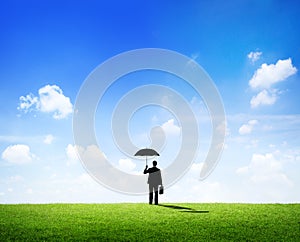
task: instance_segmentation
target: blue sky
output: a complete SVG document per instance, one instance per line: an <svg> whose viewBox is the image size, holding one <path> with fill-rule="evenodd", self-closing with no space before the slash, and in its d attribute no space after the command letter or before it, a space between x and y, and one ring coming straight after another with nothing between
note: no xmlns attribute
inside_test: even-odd
<svg viewBox="0 0 300 242"><path fill-rule="evenodd" d="M1 82L0 129L0 203L39 202L102 202L147 201L147 196L128 196L110 191L94 181L83 168L74 151L72 124L73 107L80 87L89 74L102 62L122 52L140 48L163 48L175 51L194 59L211 76L221 95L226 113L227 127L225 149L217 167L205 181L199 181L198 176L210 137L208 115L200 96L183 84L162 73L144 73L128 76L116 83L104 99L105 121L109 120L114 105L123 94L142 84L157 84L170 86L183 94L198 117L201 136L199 156L187 174L172 187L166 190L163 201L276 202L299 202L300 141L299 84L300 52L300 4L294 1L222 1L155 1L143 3L139 1L112 1L104 3L97 1L6 1L1 3L0 14L0 78ZM158 162L163 169L172 161L180 143L180 125L170 113L156 107L150 107L133 116L130 128L131 135L137 147L147 145L148 130L157 125L164 128L169 140ZM109 128L96 126L97 134L106 141L102 151L114 160L114 165L129 172L142 171L144 163L130 159L115 150ZM101 111L100 106L95 118L101 123ZM131 87L123 83L127 80L132 80Z"/></svg>

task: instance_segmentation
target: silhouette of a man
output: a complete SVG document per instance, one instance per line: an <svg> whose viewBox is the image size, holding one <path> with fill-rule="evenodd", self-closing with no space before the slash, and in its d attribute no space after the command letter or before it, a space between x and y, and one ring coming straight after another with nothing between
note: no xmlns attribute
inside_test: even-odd
<svg viewBox="0 0 300 242"><path fill-rule="evenodd" d="M162 185L162 180L161 173L160 169L156 167L157 165L157 161L153 161L153 167L152 167L148 169L148 168L147 164L144 171L144 175L145 174L149 173L148 179L149 189L149 204L152 204L153 200L153 190L155 193L155 205L159 204L158 203L158 191L159 185Z"/></svg>

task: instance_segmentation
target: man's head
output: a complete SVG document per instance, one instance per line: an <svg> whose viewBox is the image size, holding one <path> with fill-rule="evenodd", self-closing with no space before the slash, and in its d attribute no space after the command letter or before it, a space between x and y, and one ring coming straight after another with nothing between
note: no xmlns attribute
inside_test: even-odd
<svg viewBox="0 0 300 242"><path fill-rule="evenodd" d="M157 161L154 160L153 162L153 166L157 166Z"/></svg>

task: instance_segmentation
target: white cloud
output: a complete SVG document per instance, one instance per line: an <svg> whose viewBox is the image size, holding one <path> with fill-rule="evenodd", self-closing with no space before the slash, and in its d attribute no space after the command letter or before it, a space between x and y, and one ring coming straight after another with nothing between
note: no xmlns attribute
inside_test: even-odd
<svg viewBox="0 0 300 242"><path fill-rule="evenodd" d="M118 168L123 171L127 172L131 172L136 168L136 164L130 159L128 158L124 158L126 159L120 159L118 163Z"/></svg>
<svg viewBox="0 0 300 242"><path fill-rule="evenodd" d="M223 202L227 201L226 195L228 196L227 190L224 185L217 181L199 181L199 173L194 177L189 176L182 179L177 183L171 187L167 189L165 195L158 199L163 199L163 202L198 202L196 203L203 202L214 202L223 201ZM182 196L178 196L179 193Z"/></svg>
<svg viewBox="0 0 300 242"><path fill-rule="evenodd" d="M48 113L53 113L53 119L63 119L73 112L72 111L73 107L69 97L64 96L62 89L56 85L47 85L39 89L38 93L39 97L34 96L33 94L29 94L25 96L20 96L20 103L18 109L26 112L34 110L43 112Z"/></svg>
<svg viewBox="0 0 300 242"><path fill-rule="evenodd" d="M236 172L238 175L243 174L247 174L249 170L249 167L247 166L243 167L241 167L236 170Z"/></svg>
<svg viewBox="0 0 300 242"><path fill-rule="evenodd" d="M289 179L283 172L283 162L275 158L274 154L270 153L263 154L259 154L253 153L250 164L247 166L238 168L236 171L237 174L242 175L250 175L250 181L254 183L269 183L273 185L275 184L282 184L290 186L294 185Z"/></svg>
<svg viewBox="0 0 300 242"><path fill-rule="evenodd" d="M90 145L85 148L84 148L80 146L76 146L76 149L78 153L83 160L96 161L98 161L104 159L108 160L107 159L106 155L100 150L98 146L94 145Z"/></svg>
<svg viewBox="0 0 300 242"><path fill-rule="evenodd" d="M259 61L261 54L262 56L262 52L255 51L257 52L251 52L247 55L248 59L250 59L252 63L255 63L258 59Z"/></svg>
<svg viewBox="0 0 300 242"><path fill-rule="evenodd" d="M75 164L79 162L79 159L77 151L77 148L74 144L74 146L70 144L69 143L65 150L66 151L67 159L67 165Z"/></svg>
<svg viewBox="0 0 300 242"><path fill-rule="evenodd" d="M193 163L189 171L189 173L190 177L194 178L199 179L201 170L202 170L204 163L205 162L200 162L202 163Z"/></svg>
<svg viewBox="0 0 300 242"><path fill-rule="evenodd" d="M258 124L258 121L256 120L249 120L247 124L243 124L239 129L239 134L243 135L248 134L250 134L252 131L254 127L254 126Z"/></svg>
<svg viewBox="0 0 300 242"><path fill-rule="evenodd" d="M253 126L259 123L258 122L257 120L250 120L249 119L248 124Z"/></svg>
<svg viewBox="0 0 300 242"><path fill-rule="evenodd" d="M19 110L23 110L25 113L32 110L34 107L34 106L38 105L39 102L38 97L36 97L32 94L31 93L25 96L21 96L20 99L20 103L18 108Z"/></svg>
<svg viewBox="0 0 300 242"><path fill-rule="evenodd" d="M174 124L174 119L170 119L161 126L168 136L169 135L179 135L181 131L181 128L178 126Z"/></svg>
<svg viewBox="0 0 300 242"><path fill-rule="evenodd" d="M278 97L278 93L277 90L273 90L269 91L265 89L264 90L258 93L257 95L253 96L250 102L251 106L251 108L255 108L262 105L273 105L276 101Z"/></svg>
<svg viewBox="0 0 300 242"><path fill-rule="evenodd" d="M3 151L2 155L2 159L7 161L11 163L18 164L23 164L32 162L32 161L35 157L35 155L31 153L30 148L29 146L21 144L16 144L18 145L13 145L9 146Z"/></svg>
<svg viewBox="0 0 300 242"><path fill-rule="evenodd" d="M53 113L54 111L53 117L56 119L61 119L65 118L70 114L72 113L72 108L73 108L71 103L69 97L64 96L62 91L59 86L54 85L50 86L51 85L47 85L44 87L39 89L40 103L40 109L42 112Z"/></svg>
<svg viewBox="0 0 300 242"><path fill-rule="evenodd" d="M267 174L273 171L276 171L280 169L280 163L279 163L274 159L272 154L270 153L264 154L266 155L261 154L257 154L255 152L252 156L251 161L249 165L244 167L241 167L237 169L238 173L244 173L252 171L253 172L261 174Z"/></svg>
<svg viewBox="0 0 300 242"><path fill-rule="evenodd" d="M67 165L71 165L79 162L80 161L91 164L91 163L100 164L102 160L107 160L107 158L105 154L101 151L97 145L89 145L85 147L77 145L73 145L69 144L65 149L67 157Z"/></svg>
<svg viewBox="0 0 300 242"><path fill-rule="evenodd" d="M295 74L297 72L297 68L293 66L290 58L285 60L278 60L276 64L272 64L268 65L266 63L262 64L260 68L256 70L253 76L249 82L249 86L253 89L262 89L259 93L252 97L250 102L251 108L255 108L261 105L273 105L277 100L280 93L277 89L272 88L272 85L285 80L290 76Z"/></svg>
<svg viewBox="0 0 300 242"><path fill-rule="evenodd" d="M297 71L296 66L295 68L292 64L291 58L284 60L278 60L276 64L271 64L269 65L265 63L260 66L259 70L258 68L249 82L250 87L254 89L259 88L269 88L274 84L278 82L283 81L289 77L290 76L296 73Z"/></svg>
<svg viewBox="0 0 300 242"><path fill-rule="evenodd" d="M54 136L50 134L48 135L46 135L43 141L45 144L52 144L53 140L54 140Z"/></svg>

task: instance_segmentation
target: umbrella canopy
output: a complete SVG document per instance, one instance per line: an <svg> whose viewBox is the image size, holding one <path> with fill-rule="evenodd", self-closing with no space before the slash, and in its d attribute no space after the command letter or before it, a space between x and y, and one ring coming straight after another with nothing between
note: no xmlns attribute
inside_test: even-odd
<svg viewBox="0 0 300 242"><path fill-rule="evenodd" d="M135 156L159 156L158 152L157 152L153 149L146 148L142 149L136 152Z"/></svg>
<svg viewBox="0 0 300 242"><path fill-rule="evenodd" d="M150 156L159 156L159 153L153 149L147 148L143 148L145 149L142 149L136 152L135 156L146 156L146 166L147 164L147 157Z"/></svg>

